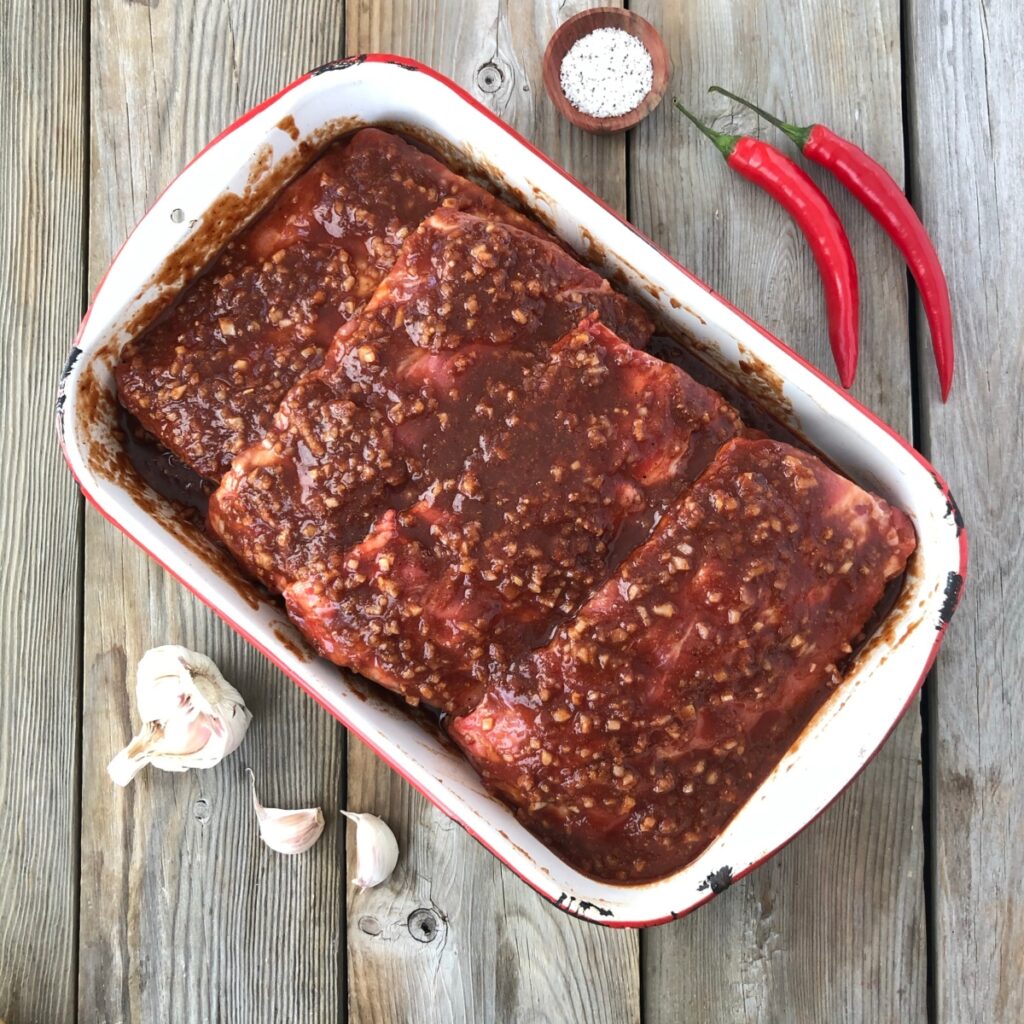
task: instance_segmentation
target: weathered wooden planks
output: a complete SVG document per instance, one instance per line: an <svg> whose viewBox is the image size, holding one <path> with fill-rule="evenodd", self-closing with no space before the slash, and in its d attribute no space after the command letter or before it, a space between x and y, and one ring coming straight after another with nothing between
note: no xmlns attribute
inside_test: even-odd
<svg viewBox="0 0 1024 1024"><path fill-rule="evenodd" d="M395 826L403 852L398 871L387 885L349 897L349 1011L352 1022L429 1020L478 1021L626 1022L639 1019L638 943L636 933L615 932L576 922L549 906L357 742L349 747L349 804L353 809L377 812ZM557 122L539 77L542 48L557 23L582 8L582 4L484 2L471 5L455 1L402 0L393 4L349 3L348 51L382 50L411 55L448 74L621 209L625 207L625 153L622 139L593 139Z"/></svg>
<svg viewBox="0 0 1024 1024"><path fill-rule="evenodd" d="M341 728L112 527L90 512L86 528L81 911L79 1010L81 1020L182 1021L336 1020L343 1000L343 852L335 812L343 796L344 738ZM142 5L100 0L92 5L91 144L89 271L94 282L132 225L180 166L226 123L313 65L337 55L342 42L343 8L330 0L274 5L252 2ZM136 725L130 710L135 663L147 646L176 641L211 654L248 700L256 719L240 751L217 769L178 776L148 770L122 793L106 777L104 765ZM271 806L325 806L330 823L325 839L305 858L281 858L259 844L244 765L254 767L265 803Z"/></svg>
<svg viewBox="0 0 1024 1024"><path fill-rule="evenodd" d="M1024 610L1024 535L1022 467L1024 354L1020 182L1024 146L1021 32L1024 27L1019 6L945 2L938 5L913 2L908 6L908 108L911 119L912 194L947 268L956 324L957 366L949 405L940 403L926 322L920 313L917 323L923 435L926 450L951 485L967 525L971 549L965 596L929 685L933 822L933 928L937 1022L1012 1022L1024 1019L1024 799L1020 682L1024 669L1024 646L1019 623Z"/></svg>
<svg viewBox="0 0 1024 1024"><path fill-rule="evenodd" d="M349 0L350 34L344 39L342 0L280 4L125 4L93 3L91 159L82 150L83 9L11 5L1 40L0 97L17 141L2 158L4 281L0 531L7 559L0 594L0 649L12 699L0 705L0 1020L61 1022L75 1016L79 628L81 605L80 505L52 443L51 391L81 307L82 177L91 163L91 280L161 186L224 123L308 66L353 49L376 47L410 53L453 75L620 208L626 203L623 140L591 140L554 121L535 70L550 28L582 5L520 4ZM80 1013L81 1020L340 1019L345 1015L343 872L334 801L343 802L344 742L332 723L127 542L89 513L85 594ZM1021 676L1021 643L1008 626L1020 604L1021 354L1020 243L1011 229L1022 145L1018 12L945 1L907 6L912 191L951 271L960 359L951 406L938 405L924 322L919 322L923 441L963 504L974 550L967 596L933 680L934 974L938 1020L1014 1021L1024 1016L1020 763L1014 682ZM855 788L781 856L692 918L644 936L646 1020L921 1019L924 1005L917 724L910 716ZM560 917L355 743L349 804L386 814L399 831L404 857L394 887L351 897L349 986L353 1019L636 1019L640 1010L635 937L603 932ZM702 92L713 77L793 116L831 120L897 169L901 168L898 13L891 3L844 11L701 3L680 9L634 0L632 6L669 31L679 93L723 127L756 123ZM665 108L633 138L632 217L695 271L826 367L819 284L803 243L771 202L727 172L713 149ZM250 699L258 718L242 752L214 773L142 778L127 795L112 791L102 767L133 726L128 700L133 664L145 646L171 639L210 651ZM857 394L906 433L909 429L903 272L887 243L830 185L863 266L865 354ZM268 803L322 801L333 820L311 858L281 862L257 846L241 766L255 767Z"/></svg>
<svg viewBox="0 0 1024 1024"><path fill-rule="evenodd" d="M926 951L922 867L920 730L916 703L876 760L843 798L782 854L688 920L644 934L644 1011L650 1022L713 1020L833 1021L920 1020L925 1016ZM755 118L705 90L715 82L796 119L823 121L854 137L901 177L903 149L900 109L899 5L885 0L862 5L782 5L762 2L725 5L708 0L672 6L639 0L630 6L662 28L676 67L672 86L686 105L726 132L757 129ZM729 170L714 147L666 103L631 138L630 200L633 221L716 289L824 369L831 371L821 286L807 245L779 206ZM841 213L861 268L863 353L854 394L906 435L911 429L910 373L905 275L896 251L853 200L824 175L812 170ZM769 129L765 135L786 149L785 137Z"/></svg>
<svg viewBox="0 0 1024 1024"><path fill-rule="evenodd" d="M57 375L67 355L81 308L84 275L81 256L85 226L81 182L86 151L83 137L82 4L44 3L6 7L0 42L0 106L3 110L5 142L0 158L0 242L5 256L0 261L0 335L3 339L0 366L0 541L5 555L0 585L0 661L4 676L0 698L0 1020L48 1023L72 1020L74 1011L78 825L78 759L81 587L81 503L60 455L52 422ZM61 59L40 61L39 54L61 53Z"/></svg>

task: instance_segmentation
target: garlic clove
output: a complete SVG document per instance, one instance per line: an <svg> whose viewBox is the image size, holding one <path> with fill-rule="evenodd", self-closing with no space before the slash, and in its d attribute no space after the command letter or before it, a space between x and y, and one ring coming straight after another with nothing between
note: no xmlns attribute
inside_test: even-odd
<svg viewBox="0 0 1024 1024"><path fill-rule="evenodd" d="M163 739L160 754L187 755L197 754L205 748L215 737L219 737L219 727L217 721L204 713L190 719L179 718L169 720L163 727Z"/></svg>
<svg viewBox="0 0 1024 1024"><path fill-rule="evenodd" d="M352 880L354 885L364 888L374 887L387 879L392 873L397 863L399 850L396 838L389 826L381 819L373 814L349 812L342 809L341 814L356 824L356 877Z"/></svg>
<svg viewBox="0 0 1024 1024"><path fill-rule="evenodd" d="M124 786L147 764L153 764L165 771L185 772L191 766L191 757L208 747L213 730L206 715L189 721L175 721L165 725L159 722L146 722L140 731L131 741L108 765L108 774L118 784Z"/></svg>
<svg viewBox="0 0 1024 1024"><path fill-rule="evenodd" d="M240 694L226 681L213 661L204 655L176 645L165 645L146 652L137 668L136 703L144 723L142 729L108 765L108 773L115 783L124 786L147 764L166 771L182 772L191 768L210 768L217 764L240 744L251 721L251 716Z"/></svg>
<svg viewBox="0 0 1024 1024"><path fill-rule="evenodd" d="M254 772L247 768L252 783L252 801L258 820L260 836L265 844L277 852L288 855L299 854L313 846L324 830L325 820L320 808L292 810L265 808L259 800L256 793Z"/></svg>

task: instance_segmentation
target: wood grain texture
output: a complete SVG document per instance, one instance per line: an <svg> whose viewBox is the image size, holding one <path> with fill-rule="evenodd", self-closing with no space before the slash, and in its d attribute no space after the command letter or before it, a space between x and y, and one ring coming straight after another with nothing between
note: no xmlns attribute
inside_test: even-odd
<svg viewBox="0 0 1024 1024"><path fill-rule="evenodd" d="M1020 693L1024 654L1020 622L1024 609L1024 481L1024 406L1020 400L1024 369L1024 296L1022 292L1021 171L1024 166L1024 65L1021 6L965 2L912 3L907 7L908 74L913 196L947 269L954 313L958 363L949 404L940 403L926 323L920 315L918 334L923 433L927 451L960 503L972 547L965 594L929 685L934 852L933 905L937 1021L946 1024L963 1021L1014 1022L1024 1019L1024 755L1021 748L1024 714Z"/></svg>
<svg viewBox="0 0 1024 1024"><path fill-rule="evenodd" d="M81 182L85 157L82 59L84 14L80 2L6 6L0 41L0 107L3 111L5 144L0 155L0 338L0 542L5 556L0 582L0 661L4 675L0 700L0 1021L53 1024L74 1019L78 785L81 502L59 452L53 421L54 390L81 312L84 271L81 258L85 226ZM40 62L38 54L61 53L62 59Z"/></svg>
<svg viewBox="0 0 1024 1024"><path fill-rule="evenodd" d="M349 1015L352 1022L463 1021L624 1023L640 1019L637 933L606 930L575 921L548 905L457 826L433 808L357 741L349 749L349 807L382 815L398 833L402 856L397 873L384 886L349 897ZM558 121L541 85L542 50L556 24L586 5L539 0L529 3L400 0L392 4L350 2L348 10L348 51L386 50L418 58L450 76L620 209L625 207L625 158L622 138L594 138Z"/></svg>
<svg viewBox="0 0 1024 1024"><path fill-rule="evenodd" d="M90 511L86 525L83 766L79 1017L84 1021L335 1021L343 1001L344 852L336 811L343 797L344 731L130 542ZM185 162L229 121L312 66L338 55L342 43L343 9L333 0L305 0L301 3L191 2L146 5L97 0L92 4L91 137L89 276L94 282L136 220ZM255 720L240 750L216 769L173 776L148 769L122 792L107 779L104 766L137 725L132 698L135 665L145 648L172 641L209 653L246 698ZM282 858L259 843L244 766L252 766L268 806L324 806L329 824L324 839L304 858Z"/></svg>
<svg viewBox="0 0 1024 1024"><path fill-rule="evenodd" d="M933 877L923 879L918 717L913 708L874 763L841 800L780 855L689 919L637 936L573 922L544 902L355 741L347 748L342 730L114 529L83 509L53 441L52 392L90 284L161 187L222 125L312 65L362 48L406 52L447 72L620 209L627 208L626 141L588 137L556 119L539 82L540 54L554 26L590 3L434 0L181 0L94 0L89 4L6 4L0 94L10 143L0 155L3 302L0 306L0 537L6 557L0 588L0 654L8 683L0 703L0 1019L5 1022L344 1020L587 1021L920 1021L925 1015L923 884L931 884L935 1022L1024 1020L1024 795L1017 682L1024 670L1020 635L1024 416L1019 394L1024 368L1019 182L1024 156L1024 72L1019 5L911 0L904 4L912 194L949 270L957 324L958 367L950 406L940 405L924 320L916 323L923 444L958 496L971 534L972 563L966 596L929 686ZM899 6L892 0L855 4L632 0L629 6L664 30L676 69L670 89L723 129L754 128L785 147L780 136L704 89L715 80L795 119L820 119L858 140L901 176ZM774 203L726 170L716 151L665 104L629 140L631 219L703 278L821 366L831 370L819 281L804 242ZM247 697L256 719L242 749L217 769L181 777L147 771L124 793L109 784L104 765L136 726L131 698L135 662L149 645L176 641L209 652ZM821 173L812 169L846 222L862 271L864 353L855 394L905 433L910 431L907 301L902 264L879 230ZM340 805L383 814L397 831L403 854L393 880L372 892L347 892ZM243 766L255 768L266 804L325 806L328 833L307 858L281 859L258 844Z"/></svg>
<svg viewBox="0 0 1024 1024"><path fill-rule="evenodd" d="M689 919L644 934L644 1008L647 1021L918 1021L926 1016L926 974L919 713L916 702L878 757L839 801L781 854ZM723 98L705 94L717 82L797 121L823 121L862 144L900 179L903 163L898 3L882 0L855 5L691 2L672 6L637 0L630 6L662 28L677 68L673 85L683 102L721 131L757 131L786 150L786 139ZM827 372L832 372L821 284L806 242L778 204L727 169L718 151L666 102L632 135L630 192L632 220L708 283ZM906 275L896 251L853 199L817 170L811 170L841 214L861 269L862 356L854 394L907 436L912 429Z"/></svg>

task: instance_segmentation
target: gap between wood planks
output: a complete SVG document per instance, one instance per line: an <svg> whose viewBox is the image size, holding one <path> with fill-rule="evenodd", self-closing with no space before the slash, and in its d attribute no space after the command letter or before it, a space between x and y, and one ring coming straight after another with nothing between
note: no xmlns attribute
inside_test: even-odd
<svg viewBox="0 0 1024 1024"><path fill-rule="evenodd" d="M79 956L81 917L82 830L84 785L83 750L84 691L85 687L85 575L86 555L85 532L85 499L76 486L77 507L76 512L77 531L80 538L77 555L77 578L79 598L78 619L76 624L75 641L79 656L76 676L77 692L74 750L77 764L72 830L74 877L71 968L72 1007L77 1015L79 1005ZM84 317L90 303L89 258L90 231L91 131L91 0L85 0L82 6L82 77L81 81L82 109L82 159L81 202L82 208L80 317Z"/></svg>
<svg viewBox="0 0 1024 1024"><path fill-rule="evenodd" d="M934 778L935 752L932 732L935 711L932 696L937 670L933 667L922 686L920 704L921 732L923 859L922 871L925 929L926 1014L929 1022L937 1021L935 917L933 882L935 869L934 850ZM913 103L908 30L908 1L900 0L899 12L901 87L904 163L904 190L911 203L915 203L913 184ZM911 441L916 450L923 451L925 446L922 414L921 361L917 341L920 328L916 288L909 269L907 273L907 312L910 371L912 430Z"/></svg>

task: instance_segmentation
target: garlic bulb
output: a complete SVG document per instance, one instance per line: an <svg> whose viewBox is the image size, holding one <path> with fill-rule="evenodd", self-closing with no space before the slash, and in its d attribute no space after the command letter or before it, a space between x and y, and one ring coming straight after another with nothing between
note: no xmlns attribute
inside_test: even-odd
<svg viewBox="0 0 1024 1024"><path fill-rule="evenodd" d="M252 784L252 798L259 825L260 835L265 844L277 852L289 855L301 853L308 849L318 840L324 829L325 819L319 807L297 810L266 808L261 804L256 794L254 772L247 768Z"/></svg>
<svg viewBox="0 0 1024 1024"><path fill-rule="evenodd" d="M176 645L168 645L148 650L137 666L136 703L143 724L142 729L108 765L108 773L115 783L124 787L148 763L162 770L181 772L191 768L209 768L215 766L241 743L251 719L242 697L224 678L215 664L204 655Z"/></svg>
<svg viewBox="0 0 1024 1024"><path fill-rule="evenodd" d="M385 881L392 873L397 863L399 852L397 841L392 831L384 821L373 814L342 811L341 813L356 824L356 876L352 883L363 888L373 887Z"/></svg>

